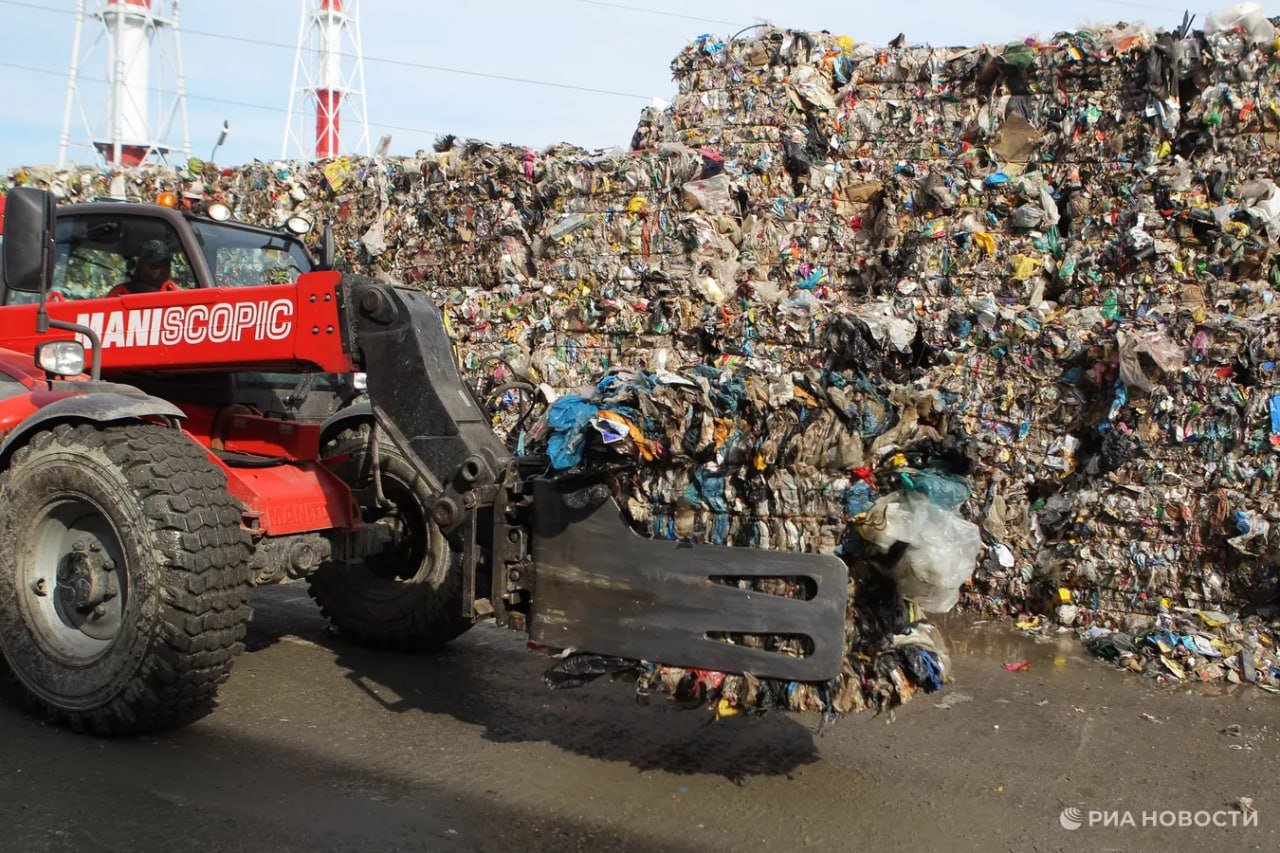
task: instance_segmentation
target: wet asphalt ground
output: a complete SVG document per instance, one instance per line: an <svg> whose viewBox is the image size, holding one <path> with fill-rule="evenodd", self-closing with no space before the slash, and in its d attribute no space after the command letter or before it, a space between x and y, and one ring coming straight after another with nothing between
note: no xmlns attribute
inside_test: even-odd
<svg viewBox="0 0 1280 853"><path fill-rule="evenodd" d="M553 694L538 682L545 660L527 651L518 636L482 624L440 655L423 657L370 652L332 639L301 585L259 591L250 642L212 715L184 729L153 737L105 741L70 734L30 718L11 701L0 701L0 851L81 851L714 850L1248 850L1280 850L1280 699L1251 688L1170 689L1090 660L1072 638L1045 644L989 628L947 627L957 682L938 694L918 696L890 721L865 714L846 719L819 737L816 718L781 715L707 723L707 715L665 705L637 706L628 686L608 683ZM1246 820L1233 806L1240 797L1252 798L1257 817ZM1004 662L1030 660L1028 672L1006 672Z"/></svg>

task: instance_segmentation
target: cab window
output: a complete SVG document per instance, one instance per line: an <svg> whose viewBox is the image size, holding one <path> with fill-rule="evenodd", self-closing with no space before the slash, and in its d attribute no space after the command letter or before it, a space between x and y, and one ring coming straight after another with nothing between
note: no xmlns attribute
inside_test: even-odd
<svg viewBox="0 0 1280 853"><path fill-rule="evenodd" d="M212 273L215 287L240 287L294 283L300 275L311 271L311 262L308 253L301 243L289 236L225 223L193 220L192 227Z"/></svg>
<svg viewBox="0 0 1280 853"><path fill-rule="evenodd" d="M95 214L57 218L55 237L55 264L52 290L65 299L75 300L105 297L112 292L144 292L162 289L195 287L194 275L177 233L166 221L149 217ZM32 299L13 298L13 302L36 300L36 294L12 294Z"/></svg>

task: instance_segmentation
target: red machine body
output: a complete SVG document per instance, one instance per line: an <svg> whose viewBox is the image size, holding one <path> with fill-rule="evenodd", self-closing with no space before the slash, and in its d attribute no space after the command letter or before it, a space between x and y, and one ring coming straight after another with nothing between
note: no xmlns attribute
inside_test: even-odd
<svg viewBox="0 0 1280 853"><path fill-rule="evenodd" d="M295 283L242 288L204 288L77 300L51 300L46 308L50 317L91 327L100 340L104 378L161 368L167 373L255 369L307 369L336 373L352 371L350 356L342 350L338 298L339 272L317 272L301 275ZM256 534L274 536L329 530L355 530L361 524L348 487L319 462L321 425L268 418L239 406L221 406L179 401L185 433L210 451L210 457L227 475L229 491L246 506L246 526ZM0 439L56 400L75 395L76 382L59 382L55 392L28 355L43 341L76 338L72 332L37 333L36 305L13 305L0 308L0 372L23 384L27 390L0 401ZM86 336L78 336L89 351L93 348Z"/></svg>
<svg viewBox="0 0 1280 853"><path fill-rule="evenodd" d="M350 358L342 351L337 291L341 275L336 272L317 272L301 275L295 283L241 288L200 288L78 300L52 299L46 307L51 318L90 326L101 338L103 374L140 370L195 371L285 368L343 372L352 370ZM0 343L13 350L26 351L45 341L73 337L70 333L36 332L36 305L16 305L0 308ZM81 339L91 351L90 341Z"/></svg>

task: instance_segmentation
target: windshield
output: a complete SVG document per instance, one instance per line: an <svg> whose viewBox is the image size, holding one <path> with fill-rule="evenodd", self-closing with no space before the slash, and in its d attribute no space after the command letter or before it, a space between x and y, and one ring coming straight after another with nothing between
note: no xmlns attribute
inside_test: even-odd
<svg viewBox="0 0 1280 853"><path fill-rule="evenodd" d="M292 236L224 223L201 220L189 220L212 273L214 287L239 287L296 282L299 275L312 271L311 260L304 246Z"/></svg>

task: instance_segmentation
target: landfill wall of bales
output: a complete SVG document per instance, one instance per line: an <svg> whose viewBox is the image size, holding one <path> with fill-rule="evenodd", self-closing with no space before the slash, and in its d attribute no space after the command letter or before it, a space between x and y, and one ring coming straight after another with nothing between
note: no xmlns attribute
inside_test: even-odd
<svg viewBox="0 0 1280 853"><path fill-rule="evenodd" d="M594 387L609 370L621 378L582 400L623 399L635 417L585 419L558 430L564 465L628 456L627 509L636 523L660 535L767 547L857 551L867 539L857 522L885 496L917 491L980 526L983 542L962 603L978 610L1051 612L1066 625L1152 613L1163 607L1233 608L1277 602L1276 453L1280 443L1277 322L1280 114L1275 41L1240 32L1163 32L1123 25L1004 45L963 48L863 45L841 36L760 28L732 41L699 37L672 64L678 92L669 110L646 110L629 151L533 150L446 139L414 158L254 164L227 170L194 161L176 172L18 171L10 181L51 185L67 200L114 195L146 200L161 188L228 203L245 220L276 225L294 211L334 221L348 267L424 286L445 306L468 371L499 380L524 372L564 394Z"/></svg>

